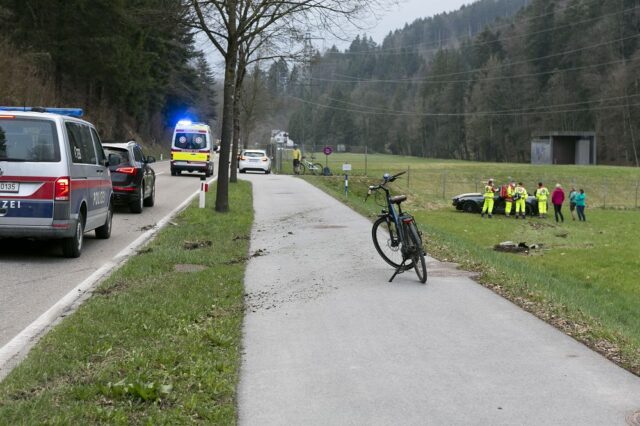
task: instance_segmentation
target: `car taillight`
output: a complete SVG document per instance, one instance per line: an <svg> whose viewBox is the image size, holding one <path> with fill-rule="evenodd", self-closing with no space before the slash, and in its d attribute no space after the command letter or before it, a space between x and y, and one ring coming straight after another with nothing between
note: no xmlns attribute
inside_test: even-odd
<svg viewBox="0 0 640 426"><path fill-rule="evenodd" d="M70 193L70 177L60 177L55 181L54 186L55 187L54 194L54 199L57 201L68 201Z"/></svg>
<svg viewBox="0 0 640 426"><path fill-rule="evenodd" d="M264 162L268 161L268 158L266 157L262 157L262 161Z"/></svg>
<svg viewBox="0 0 640 426"><path fill-rule="evenodd" d="M11 115L0 115L0 119L15 119L15 116Z"/></svg>
<svg viewBox="0 0 640 426"><path fill-rule="evenodd" d="M244 156L240 156L240 160L243 161L247 160L246 159Z"/></svg>
<svg viewBox="0 0 640 426"><path fill-rule="evenodd" d="M116 169L116 172L133 175L135 176L137 173L137 169L134 167L122 167Z"/></svg>

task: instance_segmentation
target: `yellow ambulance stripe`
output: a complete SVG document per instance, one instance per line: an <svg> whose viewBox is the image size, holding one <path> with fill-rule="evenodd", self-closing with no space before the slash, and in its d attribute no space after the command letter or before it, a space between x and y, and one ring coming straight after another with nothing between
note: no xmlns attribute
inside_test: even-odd
<svg viewBox="0 0 640 426"><path fill-rule="evenodd" d="M207 156L210 155L206 153L190 152L172 152L172 159L176 161L207 161Z"/></svg>

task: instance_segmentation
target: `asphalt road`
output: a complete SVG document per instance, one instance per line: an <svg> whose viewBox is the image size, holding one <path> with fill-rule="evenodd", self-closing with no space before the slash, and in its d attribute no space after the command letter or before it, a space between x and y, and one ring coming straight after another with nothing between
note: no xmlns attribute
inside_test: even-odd
<svg viewBox="0 0 640 426"><path fill-rule="evenodd" d="M114 215L111 239L105 240L97 240L93 232L85 234L83 253L79 259L66 259L62 257L59 247L55 242L8 240L0 240L0 348L66 294L141 235L143 231L167 215L189 196L200 188L200 174L184 174L178 177L171 177L168 162L160 162L152 165L157 174L155 207L145 207L142 214L133 214L125 207L118 207Z"/></svg>
<svg viewBox="0 0 640 426"><path fill-rule="evenodd" d="M245 277L247 310L243 342L244 353L239 390L239 424L246 425L448 425L452 424L511 425L626 425L625 418L640 409L640 380L559 331L473 281L466 273L429 258L429 281L421 285L412 271L399 275L392 284L387 282L393 271L378 256L370 239L371 222L307 183L288 176L246 176L253 182L255 218L250 251L265 250L264 255L251 258Z"/></svg>

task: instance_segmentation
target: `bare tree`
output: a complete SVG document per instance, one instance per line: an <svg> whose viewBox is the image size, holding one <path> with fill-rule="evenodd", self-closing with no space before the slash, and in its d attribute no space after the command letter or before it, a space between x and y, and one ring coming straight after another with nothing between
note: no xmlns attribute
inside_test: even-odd
<svg viewBox="0 0 640 426"><path fill-rule="evenodd" d="M202 31L222 56L225 64L220 158L215 210L219 212L229 211L228 199L229 165L233 132L234 101L236 91L239 54L241 46L248 41L279 25L302 25L331 30L340 26L340 22L347 20L354 23L367 12L374 12L376 7L385 0L188 0L193 13L191 25Z"/></svg>
<svg viewBox="0 0 640 426"><path fill-rule="evenodd" d="M241 127L240 122L242 98L243 93L242 88L247 72L247 67L262 61L280 58L296 58L300 52L296 52L290 41L300 39L294 27L277 25L266 29L261 33L253 32L253 36L248 38L239 47L233 110L233 141L232 145L230 179L232 183L237 181L237 169L238 153L241 136ZM258 19L254 25L258 26L262 23Z"/></svg>

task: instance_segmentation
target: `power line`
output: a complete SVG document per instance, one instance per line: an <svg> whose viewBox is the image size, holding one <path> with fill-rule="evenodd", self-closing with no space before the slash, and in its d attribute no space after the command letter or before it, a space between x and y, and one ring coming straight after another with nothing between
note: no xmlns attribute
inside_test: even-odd
<svg viewBox="0 0 640 426"><path fill-rule="evenodd" d="M561 52L540 57L504 63L494 67L469 69L464 71L451 73L435 74L423 79L409 78L402 80L395 80L395 82L401 81L408 82L422 82L430 80L434 78L454 76L467 74L478 71L484 71L502 68L504 67L518 65L570 54L613 44L640 37L640 33L634 35L592 45ZM356 81L379 82L391 82L394 80L353 80Z"/></svg>
<svg viewBox="0 0 640 426"><path fill-rule="evenodd" d="M511 113L534 112L530 110L558 108L559 107L565 107L615 101L628 100L628 99L640 97L640 93L633 95L628 95L615 97L595 99L594 100L559 104L542 105L518 109L500 110L485 112L469 113L470 115L479 114L496 114ZM346 101L330 97L325 97L325 99L336 102L342 103L346 105L361 108L369 109L376 112L382 112L401 113L409 115L414 113L410 111L400 111L382 107L376 107L353 103Z"/></svg>
<svg viewBox="0 0 640 426"><path fill-rule="evenodd" d="M614 61L568 68L556 68L552 70L532 73L516 74L509 76L482 77L465 79L451 80L413 79L372 79L368 80L362 79L356 79L349 77L352 79L336 79L311 77L312 80L324 82L341 83L355 83L376 84L380 83L397 84L413 83L428 84L444 84L467 83L483 81L508 80L538 76L570 71L575 71L605 66L638 61L640 57L627 60L623 59Z"/></svg>
<svg viewBox="0 0 640 426"><path fill-rule="evenodd" d="M371 51L350 52L346 51L342 52L326 52L325 55L344 55L348 56L386 54L404 55L410 53L427 53L441 50L442 40L437 42L421 43L391 48L372 49ZM592 18L572 22L568 24L555 26L538 31L509 37L505 37L494 40L476 43L475 42L474 47L517 39L554 31L564 28L576 26L608 17L623 14L640 9L639 5L623 10L609 13L596 16ZM426 47L433 46L433 48L427 49L418 49L417 47L423 45ZM455 37L451 37L443 41L455 40L459 39ZM491 27L494 31L497 27ZM510 22L509 26L514 24ZM417 48L415 49L407 49L410 48Z"/></svg>
<svg viewBox="0 0 640 426"><path fill-rule="evenodd" d="M348 108L335 107L330 105L322 104L306 100L296 97L288 95L288 98L310 105L332 110L357 113L366 115L401 116L441 117L460 117L483 116L492 117L549 114L576 113L632 107L640 106L640 103L605 106L589 108L548 111L526 112L500 112L486 111L455 113L435 113L421 112L391 111L359 110Z"/></svg>

